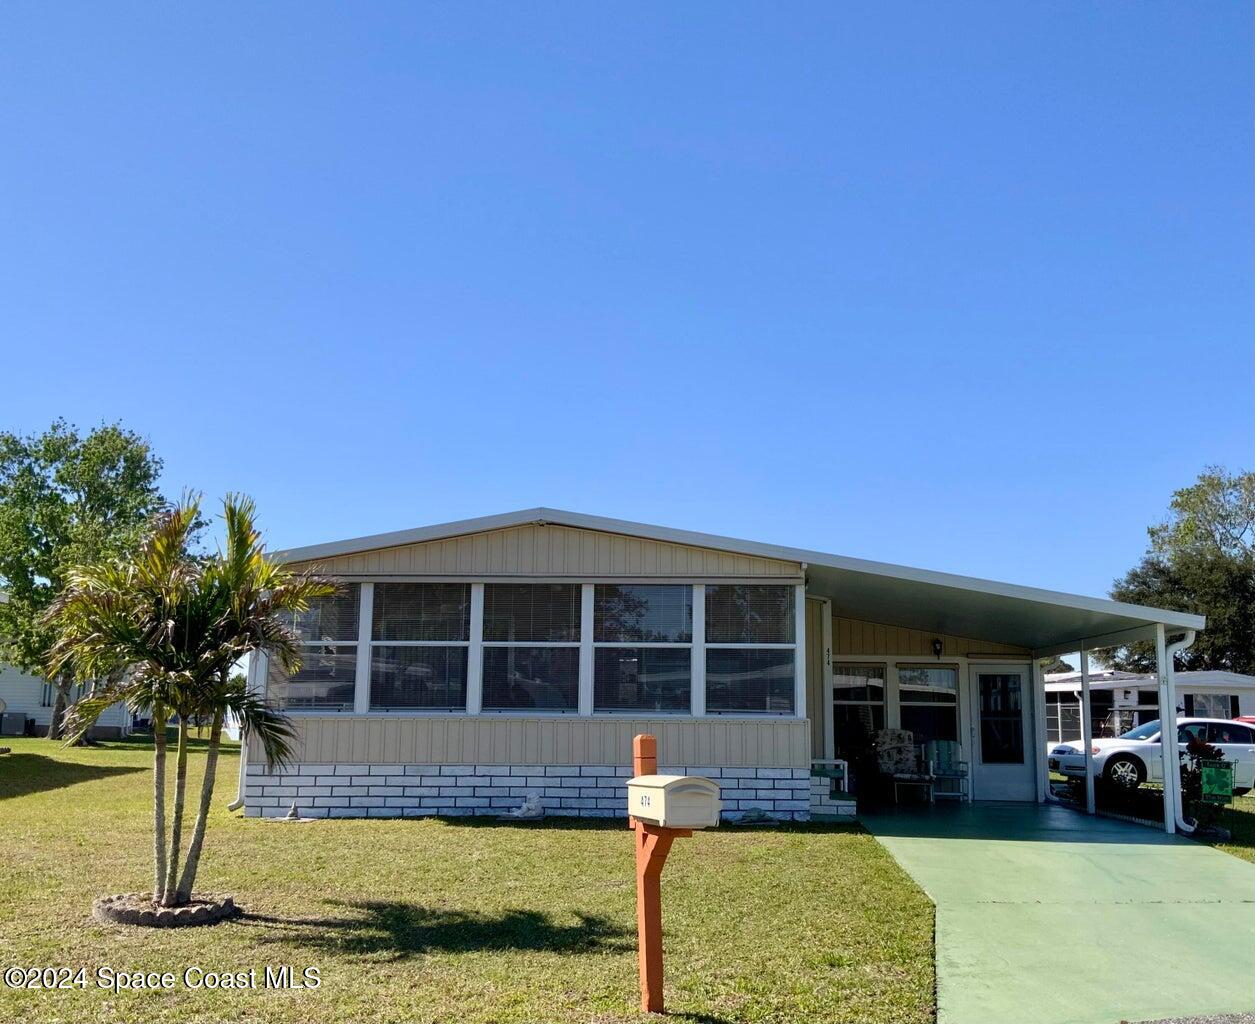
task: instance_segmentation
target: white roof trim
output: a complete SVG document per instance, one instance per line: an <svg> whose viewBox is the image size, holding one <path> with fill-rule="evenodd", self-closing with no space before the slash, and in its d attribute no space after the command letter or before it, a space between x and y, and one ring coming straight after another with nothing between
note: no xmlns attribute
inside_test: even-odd
<svg viewBox="0 0 1255 1024"><path fill-rule="evenodd" d="M452 538L469 534L530 524L566 526L801 563L1027 601L1044 603L1103 614L1112 614L1180 628L1203 629L1206 617L1197 615L1048 590L813 551L540 507L531 509L279 551L273 554L282 561L310 561L383 548Z"/></svg>

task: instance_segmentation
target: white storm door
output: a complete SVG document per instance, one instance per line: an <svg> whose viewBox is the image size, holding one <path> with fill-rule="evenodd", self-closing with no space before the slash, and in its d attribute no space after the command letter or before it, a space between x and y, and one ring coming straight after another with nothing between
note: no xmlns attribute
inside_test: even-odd
<svg viewBox="0 0 1255 1024"><path fill-rule="evenodd" d="M1031 682L1029 666L980 664L970 666L969 690L971 705L971 756L972 794L974 799L985 800L1035 801L1037 797Z"/></svg>

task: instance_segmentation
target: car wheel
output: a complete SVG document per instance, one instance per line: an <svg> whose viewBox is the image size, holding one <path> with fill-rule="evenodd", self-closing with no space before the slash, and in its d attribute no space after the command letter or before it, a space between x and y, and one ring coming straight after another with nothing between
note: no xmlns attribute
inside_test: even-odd
<svg viewBox="0 0 1255 1024"><path fill-rule="evenodd" d="M1145 769L1137 759L1127 755L1118 755L1108 760L1104 769L1103 779L1111 786L1122 791L1131 791L1137 789L1145 779Z"/></svg>

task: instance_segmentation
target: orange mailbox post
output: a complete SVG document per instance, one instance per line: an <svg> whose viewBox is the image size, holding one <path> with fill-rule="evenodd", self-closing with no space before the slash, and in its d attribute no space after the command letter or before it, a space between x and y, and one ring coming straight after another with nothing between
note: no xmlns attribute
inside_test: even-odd
<svg viewBox="0 0 1255 1024"><path fill-rule="evenodd" d="M635 777L629 781L629 819L635 834L637 898L638 947L642 1011L663 1013L663 972L660 877L674 838L691 836L694 829L717 825L721 808L718 785L706 778L657 775L657 748L655 736L640 733L633 740L633 767Z"/></svg>

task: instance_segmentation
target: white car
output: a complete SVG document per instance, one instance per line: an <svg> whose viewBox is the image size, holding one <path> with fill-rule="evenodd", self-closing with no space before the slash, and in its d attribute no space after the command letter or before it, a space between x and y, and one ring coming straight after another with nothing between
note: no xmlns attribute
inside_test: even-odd
<svg viewBox="0 0 1255 1024"><path fill-rule="evenodd" d="M1117 738L1099 738L1091 741L1091 756L1095 778L1117 788L1133 791L1145 781L1162 782L1161 728L1158 720L1142 724ZM1202 718L1177 718L1178 742L1182 752L1191 738L1201 739L1222 750L1226 759L1235 763L1234 790L1239 796L1255 786L1255 731L1251 726L1231 720ZM1078 740L1053 746L1048 757L1049 769L1073 779L1085 779L1084 751Z"/></svg>

